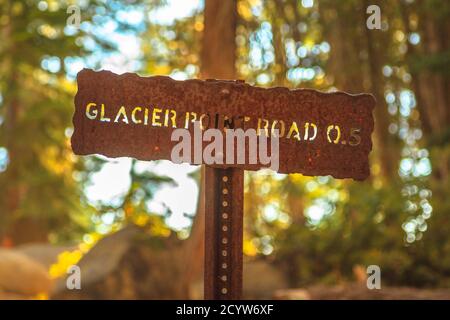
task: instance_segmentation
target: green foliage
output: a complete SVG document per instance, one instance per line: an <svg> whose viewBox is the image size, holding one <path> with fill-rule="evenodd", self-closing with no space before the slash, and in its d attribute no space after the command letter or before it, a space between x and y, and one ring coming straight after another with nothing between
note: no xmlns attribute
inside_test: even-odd
<svg viewBox="0 0 450 320"><path fill-rule="evenodd" d="M71 121L76 85L66 75L73 76L67 68L71 59L82 57L93 67L108 54L117 51L117 44L105 37L95 28L113 21L117 24L116 31L139 33L143 27L142 23L135 25L120 18L119 12L127 11L132 4L119 1L86 1L80 4L81 22L80 29L65 24L69 15L66 11L69 5L78 4L74 1L0 1L0 23L2 38L0 49L0 121L0 147L7 152L7 163L0 173L0 240L17 243L36 240L43 241L49 235L51 240L56 241L78 238L82 232L93 230L93 225L90 217L96 210L87 203L83 190L90 177L98 168L86 168L84 159L73 156L70 146ZM139 1L132 5L144 8Z"/></svg>
<svg viewBox="0 0 450 320"><path fill-rule="evenodd" d="M267 85L278 84L326 89L332 86L349 91L373 91L380 87L379 99L383 99L389 93L398 99L385 105L381 100L376 108L389 108L390 112L385 130L400 127L403 134L374 135L375 149L372 154L372 179L364 183L340 182L329 178L285 177L255 174L247 175L245 211L247 233L244 248L249 255L269 255L289 276L292 286L301 286L321 282L331 284L356 280L358 272L354 269L375 264L381 266L383 282L390 285L433 286L449 286L449 268L445 257L450 243L447 217L450 201L445 195L450 189L449 181L438 175L430 176L410 171L405 164L431 160L434 166L442 166L448 154L447 130L426 133L421 140L409 137L411 131L423 133L417 110L414 104L409 112L397 112L398 108L404 108L398 98L405 89L416 90L410 78L429 71L447 75L448 54L446 50L418 55L407 45L412 32L424 39L425 18L418 19L417 12L427 12L426 19L440 20L447 4L438 1L442 11L436 13L430 0L425 8L404 6L398 1L386 7L382 2L382 18L390 24L387 30L373 32L368 43L364 17L366 1L350 1L316 1L314 7L307 10L288 1L283 2L297 16L294 20L270 10L277 1L265 1L260 15L254 16L254 5L249 1L240 1L250 8L244 18L248 23L238 27L238 35L242 33L249 42L242 41L238 66L248 78L258 83L258 75L268 72L270 81ZM251 49L258 46L275 54L274 62L251 68ZM312 80L303 79L299 82L289 80L297 68L323 68L324 76L317 72ZM270 27L269 45L259 34L260 23L268 23ZM322 43L330 43L330 53L311 50ZM394 168L394 175L388 175L380 169L387 164ZM292 58L288 48L294 44L300 59ZM396 149L385 149L389 156L383 156L381 148L387 148L391 140ZM285 47L276 51L277 38ZM378 112L376 121L383 120ZM276 72L282 73L280 77L275 76ZM314 217L319 211L321 218ZM425 145L428 149L419 149Z"/></svg>
<svg viewBox="0 0 450 320"><path fill-rule="evenodd" d="M16 220L31 219L35 227L47 232L60 229L67 238L73 236L73 232L88 227L86 216L81 216L80 189L78 183L72 178L72 173L82 168L82 164L77 162L72 156L65 131L70 126L72 111L70 107L74 91L73 85L64 78L63 67L54 73L41 69L41 62L52 56L60 65L67 56L81 53L81 49L76 45L75 36L62 36L67 17L64 9L40 11L37 6L37 1L26 3L22 1L2 1L0 18L4 32L2 38L3 43L0 53L3 71L0 80L0 90L3 100L0 107L0 114L4 122L0 127L0 146L5 146L9 156L9 164L4 172L0 174L0 183L2 190L0 197L0 234L8 236L7 230ZM70 229L66 229L71 220L78 222Z"/></svg>

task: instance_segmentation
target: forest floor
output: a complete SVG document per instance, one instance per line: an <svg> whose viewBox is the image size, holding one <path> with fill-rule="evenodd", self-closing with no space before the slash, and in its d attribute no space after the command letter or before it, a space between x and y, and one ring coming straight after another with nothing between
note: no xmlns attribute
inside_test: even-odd
<svg viewBox="0 0 450 320"><path fill-rule="evenodd" d="M350 283L345 285L335 286L326 286L322 285L314 286L304 289L295 289L277 290L274 294L274 298L278 299L297 300L450 300L450 289L422 289L410 287L383 287L380 289L374 289L370 290L365 286L358 283Z"/></svg>

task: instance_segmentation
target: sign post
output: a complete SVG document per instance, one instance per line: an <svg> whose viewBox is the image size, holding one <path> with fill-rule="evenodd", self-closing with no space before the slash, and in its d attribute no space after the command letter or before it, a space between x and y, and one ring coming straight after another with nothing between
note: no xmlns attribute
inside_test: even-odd
<svg viewBox="0 0 450 320"><path fill-rule="evenodd" d="M372 147L371 135L374 127L372 112L375 105L373 96L366 94L351 95L343 92L324 93L308 89L291 90L279 87L266 89L252 86L240 81L210 80L196 80L177 81L165 76L143 77L130 73L119 75L106 71L95 72L84 68L77 76L78 90L75 100L74 131L71 139L73 152L78 155L99 154L111 157L129 156L141 160L171 160L180 140L173 139L174 133L181 128L192 138L188 143L189 149L183 151L182 162L193 164L207 164L205 172L205 299L240 299L242 294L243 185L243 170L258 170L266 167L258 153L260 162L240 161L209 163L203 160L211 139L205 138L208 129L217 129L227 137L230 131L252 132L259 137L255 147L260 147L264 140L275 138L279 141L277 173L300 173L311 176L330 175L336 178L351 178L362 181L370 175L368 157ZM222 141L223 150L215 150L215 156L222 155L218 158L235 160L235 152L243 151L250 159L258 149L251 148L249 137L248 144L242 143Z"/></svg>
<svg viewBox="0 0 450 320"><path fill-rule="evenodd" d="M205 185L206 189L205 202L205 259L204 298L217 300L230 299L236 300L241 298L242 290L243 255L242 251L243 237L243 170L235 168L218 169L207 166L205 172Z"/></svg>

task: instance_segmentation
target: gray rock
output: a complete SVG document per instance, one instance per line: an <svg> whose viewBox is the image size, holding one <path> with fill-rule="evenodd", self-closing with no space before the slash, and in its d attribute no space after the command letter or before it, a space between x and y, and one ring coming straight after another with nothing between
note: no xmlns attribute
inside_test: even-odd
<svg viewBox="0 0 450 320"><path fill-rule="evenodd" d="M5 292L32 296L41 293L49 293L52 286L52 281L49 276L46 268L40 263L13 249L0 249L0 289Z"/></svg>

